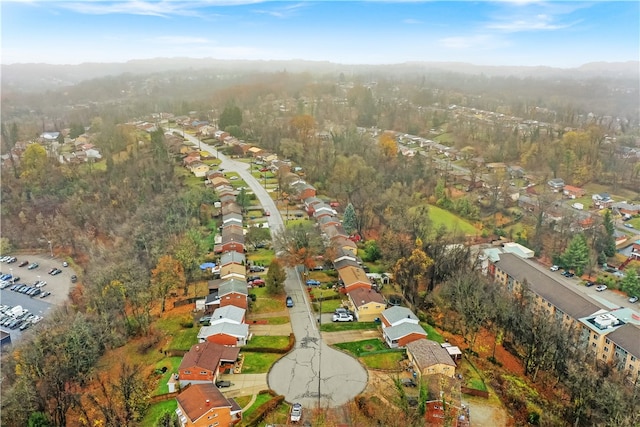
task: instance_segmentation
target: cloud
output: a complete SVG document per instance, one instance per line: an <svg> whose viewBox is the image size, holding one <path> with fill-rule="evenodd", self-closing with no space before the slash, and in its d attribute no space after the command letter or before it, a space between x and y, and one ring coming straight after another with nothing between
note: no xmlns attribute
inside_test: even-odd
<svg viewBox="0 0 640 427"><path fill-rule="evenodd" d="M405 24L413 25L418 24L422 24L422 21L416 19L410 18L406 19L405 18L402 22Z"/></svg>
<svg viewBox="0 0 640 427"><path fill-rule="evenodd" d="M488 29L498 30L508 32L535 31L550 31L568 28L576 24L577 22L566 23L562 24L554 23L554 18L550 16L542 14L537 14L539 15L524 19L518 19L508 22L507 21L491 23L485 26Z"/></svg>
<svg viewBox="0 0 640 427"><path fill-rule="evenodd" d="M175 16L192 17L207 17L210 13L204 13L205 8L211 6L218 6L248 4L256 3L256 0L240 1L177 1L172 0L152 1L138 0L114 2L108 1L92 0L83 2L53 3L53 5L82 14L95 15L123 14L132 15L154 16L168 18Z"/></svg>
<svg viewBox="0 0 640 427"><path fill-rule="evenodd" d="M526 1L514 0L499 2L506 6L489 22L484 25L484 29L505 32L555 31L572 27L580 23L580 20L574 20L568 21L566 17L576 11L589 6L583 4L568 2L534 3Z"/></svg>
<svg viewBox="0 0 640 427"><path fill-rule="evenodd" d="M308 3L296 3L292 4L289 4L285 6L272 9L256 9L252 12L259 14L267 15L278 18L288 18L297 15L297 12L301 9L311 5Z"/></svg>

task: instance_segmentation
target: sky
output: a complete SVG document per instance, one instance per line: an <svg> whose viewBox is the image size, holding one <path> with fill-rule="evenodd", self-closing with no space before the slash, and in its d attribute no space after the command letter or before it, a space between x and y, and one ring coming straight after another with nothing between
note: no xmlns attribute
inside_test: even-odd
<svg viewBox="0 0 640 427"><path fill-rule="evenodd" d="M545 66L572 68L591 62L640 61L640 1L634 1L548 1L544 2L524 0L468 1L371 0L367 1L294 1L227 0L103 1L89 0L67 1L0 0L1 26L1 64L24 63L76 64L87 62L122 62L137 59L184 57L197 58L272 60L304 59L347 64L391 64L417 61L436 62L465 62L480 65Z"/></svg>

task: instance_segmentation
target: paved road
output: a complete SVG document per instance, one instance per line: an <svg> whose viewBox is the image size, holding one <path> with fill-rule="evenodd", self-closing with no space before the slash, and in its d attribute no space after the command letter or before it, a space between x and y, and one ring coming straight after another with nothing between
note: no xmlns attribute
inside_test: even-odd
<svg viewBox="0 0 640 427"><path fill-rule="evenodd" d="M267 377L269 386L277 393L283 395L288 402L300 402L305 408L322 407L335 407L345 404L365 389L368 379L367 372L358 361L346 354L329 347L322 340L315 317L310 309L307 293L296 269L288 268L285 284L286 293L294 299L294 307L290 309L291 324L296 340L295 349L275 363ZM274 201L266 190L250 172L248 164L234 161L219 153L212 147L199 141L194 136L184 135L189 141L222 160L221 167L228 171L238 173L252 190L264 208L270 211L268 222L272 232L283 229L283 221ZM169 128L170 133L177 130Z"/></svg>

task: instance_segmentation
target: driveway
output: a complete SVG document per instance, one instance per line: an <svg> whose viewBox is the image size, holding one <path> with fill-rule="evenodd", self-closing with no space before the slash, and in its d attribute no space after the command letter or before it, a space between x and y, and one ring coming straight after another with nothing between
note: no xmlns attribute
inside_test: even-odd
<svg viewBox="0 0 640 427"><path fill-rule="evenodd" d="M294 307L289 309L291 324L296 340L294 349L274 364L267 377L268 386L291 403L298 402L307 408L316 407L328 408L340 406L348 402L365 389L368 379L367 372L357 360L346 354L331 348L323 342L308 300L308 296L297 270L288 267L284 289L294 301ZM281 215L266 189L251 175L248 164L234 161L219 153L212 147L199 141L194 136L184 135L195 145L200 145L201 149L218 157L221 161L221 167L228 171L237 173L253 191L264 208L272 213L267 219L272 232L277 232L284 227Z"/></svg>

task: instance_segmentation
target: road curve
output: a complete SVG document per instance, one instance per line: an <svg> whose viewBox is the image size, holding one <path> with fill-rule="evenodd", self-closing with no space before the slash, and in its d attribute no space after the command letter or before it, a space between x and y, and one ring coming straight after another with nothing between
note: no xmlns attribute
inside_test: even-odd
<svg viewBox="0 0 640 427"><path fill-rule="evenodd" d="M367 384L368 379L367 372L357 360L347 354L331 348L322 341L317 318L313 314L305 287L301 282L299 273L296 269L288 268L285 284L286 293L294 299L294 307L289 309L292 327L296 340L294 349L274 364L267 377L269 386L277 393L284 396L287 401L300 403L306 408L330 408L343 405L363 391ZM214 148L200 141L195 137L185 134L185 138L194 144L199 145L200 149L218 157L221 161L221 167L227 171L237 173L252 190L264 208L271 212L268 221L271 232L276 232L284 227L282 218L274 202L267 191L251 173L247 164L235 161L221 154ZM167 129L172 133L178 129Z"/></svg>

